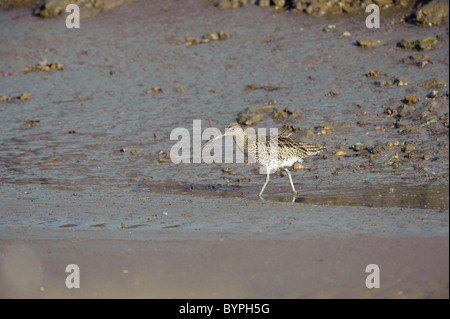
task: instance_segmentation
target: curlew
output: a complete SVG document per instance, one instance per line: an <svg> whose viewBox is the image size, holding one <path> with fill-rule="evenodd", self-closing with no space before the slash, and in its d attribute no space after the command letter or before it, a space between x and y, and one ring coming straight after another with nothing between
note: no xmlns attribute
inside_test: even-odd
<svg viewBox="0 0 450 319"><path fill-rule="evenodd" d="M265 135L261 136L257 134L247 134L247 128L243 129L238 123L231 123L225 133L210 140L201 147L202 149L208 144L216 140L226 136L233 136L239 149L242 151L254 162L265 168L267 176L264 184L258 196L262 199L262 195L270 179L270 173L275 171L280 168L285 170L289 179L294 197L293 202L297 193L294 186L290 172L287 168L297 162L301 162L308 156L316 154L326 149L321 145L294 141L289 138L290 134L283 133L276 135Z"/></svg>

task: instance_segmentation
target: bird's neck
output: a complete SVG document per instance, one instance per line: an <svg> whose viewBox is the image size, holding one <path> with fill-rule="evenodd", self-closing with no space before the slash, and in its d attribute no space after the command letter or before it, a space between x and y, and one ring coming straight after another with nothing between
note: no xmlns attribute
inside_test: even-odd
<svg viewBox="0 0 450 319"><path fill-rule="evenodd" d="M235 140L237 145L239 149L245 153L247 153L248 147L248 136L246 135L244 130L243 130L237 134L234 135Z"/></svg>

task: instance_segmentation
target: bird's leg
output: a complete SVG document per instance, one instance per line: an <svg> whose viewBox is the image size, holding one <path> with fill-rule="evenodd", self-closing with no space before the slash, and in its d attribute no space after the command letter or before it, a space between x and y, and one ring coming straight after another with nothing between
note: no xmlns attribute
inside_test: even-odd
<svg viewBox="0 0 450 319"><path fill-rule="evenodd" d="M294 195L298 193L297 192L295 189L292 179L291 175L288 169L284 168L283 168L287 173L289 178L292 189Z"/></svg>
<svg viewBox="0 0 450 319"><path fill-rule="evenodd" d="M270 179L270 170L267 170L267 176L266 181L261 190L259 194L259 196L262 200L262 195Z"/></svg>

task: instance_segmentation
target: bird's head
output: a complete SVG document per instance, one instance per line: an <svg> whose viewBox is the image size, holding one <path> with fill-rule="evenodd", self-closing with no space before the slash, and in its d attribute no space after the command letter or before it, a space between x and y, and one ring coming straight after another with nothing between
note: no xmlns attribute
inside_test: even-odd
<svg viewBox="0 0 450 319"><path fill-rule="evenodd" d="M235 136L241 133L243 133L243 130L239 124L234 122L229 125L224 134L217 136L213 138L203 145L201 148L202 149L207 145L212 142L226 136Z"/></svg>

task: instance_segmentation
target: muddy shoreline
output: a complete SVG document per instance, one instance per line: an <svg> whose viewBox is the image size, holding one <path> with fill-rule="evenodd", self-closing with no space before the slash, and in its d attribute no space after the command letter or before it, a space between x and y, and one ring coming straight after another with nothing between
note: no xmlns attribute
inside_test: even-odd
<svg viewBox="0 0 450 319"><path fill-rule="evenodd" d="M79 30L65 28L64 13L49 20L30 14L30 9L0 10L0 269L0 298L96 298L107 297L168 298L448 298L448 219L449 181L448 98L449 56L448 21L425 27L410 16L422 7L381 15L381 29L366 29L364 14L332 20L310 14L248 4L231 9L221 9L210 2L193 2L188 6L176 1L132 1L83 19ZM295 140L324 144L328 150L321 155L308 158L292 175L298 194L293 204L288 181L281 171L273 175L262 202L257 196L265 177L252 165L244 163L173 163L168 155L176 141L169 138L172 130L180 126L192 133L195 119L202 119L202 128L215 127L222 131L232 121L255 127L275 127L292 132ZM64 285L64 266L70 263L80 263L86 285L78 291L69 291ZM364 286L366 264L379 263L383 276L381 289L374 291ZM17 274L35 274L19 279Z"/></svg>

